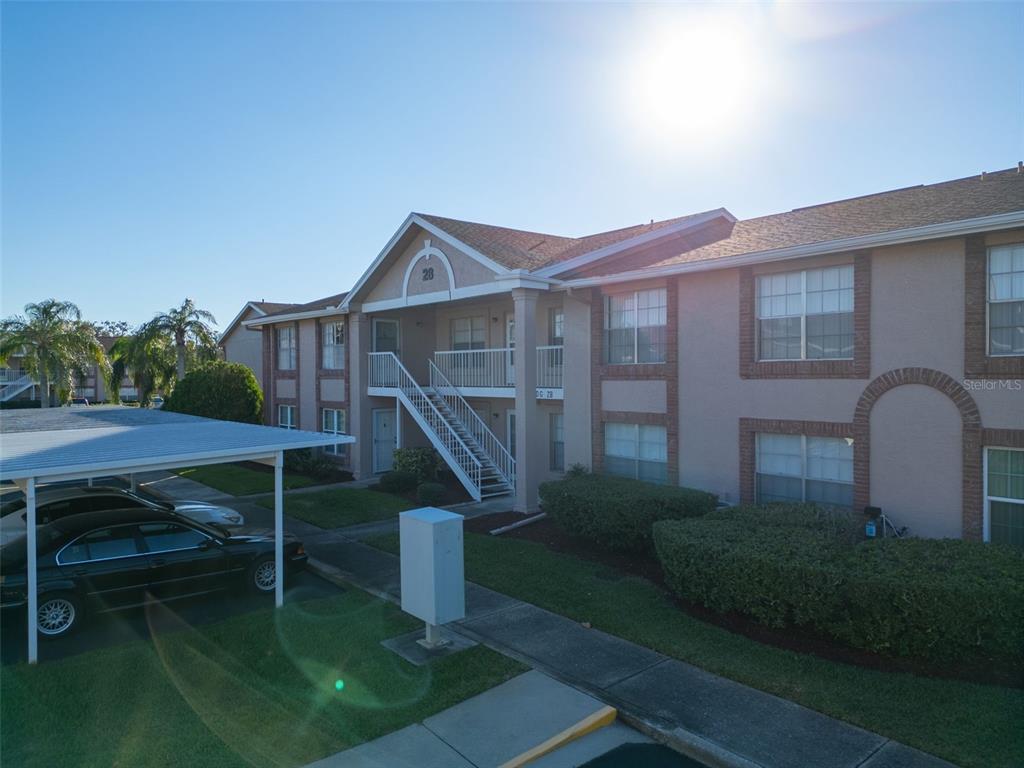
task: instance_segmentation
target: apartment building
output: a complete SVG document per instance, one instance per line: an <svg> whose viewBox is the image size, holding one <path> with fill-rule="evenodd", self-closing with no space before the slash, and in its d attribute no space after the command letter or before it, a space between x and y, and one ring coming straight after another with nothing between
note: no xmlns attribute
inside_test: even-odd
<svg viewBox="0 0 1024 768"><path fill-rule="evenodd" d="M22 400L39 400L39 382L25 370L20 356L12 355L5 366L0 367L0 402L12 402ZM91 403L104 403L110 400L108 383L99 372L97 365L90 365L82 379L75 382L72 396L85 398ZM120 399L130 402L138 398L137 391L127 373L120 383ZM99 336L98 339L107 353L118 338L111 336Z"/></svg>
<svg viewBox="0 0 1024 768"><path fill-rule="evenodd" d="M355 434L357 441L343 459L359 477L387 471L395 446L434 445L473 496L507 494L518 511L536 508L538 485L574 464L651 481L707 489L727 502L809 500L861 509L875 505L914 535L1024 542L1024 167L834 202L741 221L724 208L579 238L531 232L414 213L406 219L349 292L239 320L232 332L260 330L267 424ZM232 360L230 333L224 347Z"/></svg>

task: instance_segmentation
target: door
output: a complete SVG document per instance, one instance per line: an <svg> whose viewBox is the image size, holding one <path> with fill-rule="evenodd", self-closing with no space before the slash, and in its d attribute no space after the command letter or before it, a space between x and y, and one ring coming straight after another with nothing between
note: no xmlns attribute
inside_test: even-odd
<svg viewBox="0 0 1024 768"><path fill-rule="evenodd" d="M513 313L506 313L506 346L508 350L506 358L506 385L513 386L515 382L515 363L514 359L515 339L515 321Z"/></svg>
<svg viewBox="0 0 1024 768"><path fill-rule="evenodd" d="M388 319L374 318L372 322L373 329L372 352L394 352L396 356L400 356L399 321L394 319Z"/></svg>
<svg viewBox="0 0 1024 768"><path fill-rule="evenodd" d="M186 525L170 522L140 523L139 528L150 562L149 592L156 598L164 600L204 593L225 587L227 583L227 558L220 544L205 534Z"/></svg>
<svg viewBox="0 0 1024 768"><path fill-rule="evenodd" d="M396 408L373 409L373 473L381 473L389 471L393 468L393 455L397 445Z"/></svg>
<svg viewBox="0 0 1024 768"><path fill-rule="evenodd" d="M149 560L140 548L137 526L133 524L107 527L86 533L66 546L58 553L57 562L62 576L72 579L81 586L92 610L102 611L143 603L149 578Z"/></svg>

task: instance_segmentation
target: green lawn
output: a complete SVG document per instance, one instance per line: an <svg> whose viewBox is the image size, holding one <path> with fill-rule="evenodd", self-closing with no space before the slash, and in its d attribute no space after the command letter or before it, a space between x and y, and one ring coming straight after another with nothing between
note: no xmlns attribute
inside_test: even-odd
<svg viewBox="0 0 1024 768"><path fill-rule="evenodd" d="M468 579L701 667L709 671L777 695L966 766L984 768L1020 766L1024 748L1024 690L874 671L771 647L692 618L675 607L665 592L647 580L626 575L604 565L553 552L538 543L473 534L465 535L465 566ZM366 543L397 553L398 534L391 534L367 539Z"/></svg>
<svg viewBox="0 0 1024 768"><path fill-rule="evenodd" d="M31 667L23 664L0 669L0 751L5 765L56 768L64 766L152 766L185 765L192 767L299 766L421 720L524 671L521 665L480 646L422 667L414 667L379 645L380 641L423 625L390 605L355 589L341 595L288 605L280 612L264 609L208 626L165 634L155 642L137 641Z"/></svg>
<svg viewBox="0 0 1024 768"><path fill-rule="evenodd" d="M173 470L175 474L236 496L274 492L274 475L270 472L264 472L238 464L219 464ZM284 472L284 486L285 490L305 487L317 484L315 479L299 474Z"/></svg>
<svg viewBox="0 0 1024 768"><path fill-rule="evenodd" d="M387 519L396 516L399 512L413 508L416 504L396 495L364 488L340 488L285 496L285 514L326 529L334 528ZM260 500L258 504L273 509L273 498Z"/></svg>

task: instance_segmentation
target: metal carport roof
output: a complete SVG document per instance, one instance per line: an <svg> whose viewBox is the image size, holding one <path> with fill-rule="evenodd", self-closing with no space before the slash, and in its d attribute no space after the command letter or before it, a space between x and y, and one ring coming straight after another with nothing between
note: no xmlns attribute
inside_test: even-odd
<svg viewBox="0 0 1024 768"><path fill-rule="evenodd" d="M0 480L13 481L25 491L27 504L28 592L28 624L29 662L37 661L37 609L35 485L40 483L180 467L251 460L275 466L275 499L276 605L283 604L283 502L282 483L283 451L356 442L352 436L309 432L216 420L157 410L116 406L8 410L0 411Z"/></svg>

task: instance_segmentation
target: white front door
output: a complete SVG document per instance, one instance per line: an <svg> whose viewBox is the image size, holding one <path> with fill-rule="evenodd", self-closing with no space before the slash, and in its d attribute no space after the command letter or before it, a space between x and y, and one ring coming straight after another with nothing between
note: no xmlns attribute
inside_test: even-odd
<svg viewBox="0 0 1024 768"><path fill-rule="evenodd" d="M506 384L510 386L515 384L515 363L514 359L515 337L515 321L513 313L506 313L506 346L509 351L506 357Z"/></svg>
<svg viewBox="0 0 1024 768"><path fill-rule="evenodd" d="M372 431L373 449L373 473L380 473L389 471L393 468L394 452L397 446L396 409L391 408L373 410L373 427Z"/></svg>
<svg viewBox="0 0 1024 768"><path fill-rule="evenodd" d="M395 319L374 318L372 322L373 333L372 338L372 352L393 352L400 357L399 321Z"/></svg>

